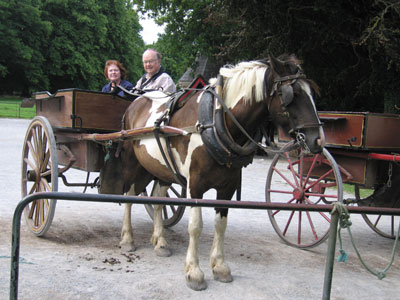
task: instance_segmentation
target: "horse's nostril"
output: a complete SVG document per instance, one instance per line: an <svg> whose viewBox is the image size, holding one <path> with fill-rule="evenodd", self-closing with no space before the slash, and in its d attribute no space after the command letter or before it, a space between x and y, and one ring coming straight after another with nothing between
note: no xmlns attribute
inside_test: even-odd
<svg viewBox="0 0 400 300"><path fill-rule="evenodd" d="M318 146L323 146L323 143L322 139L318 138L316 141Z"/></svg>

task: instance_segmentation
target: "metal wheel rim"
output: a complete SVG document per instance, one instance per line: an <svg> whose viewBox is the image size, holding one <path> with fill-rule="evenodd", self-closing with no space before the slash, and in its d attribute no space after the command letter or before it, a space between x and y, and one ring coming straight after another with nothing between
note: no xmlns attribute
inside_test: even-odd
<svg viewBox="0 0 400 300"><path fill-rule="evenodd" d="M177 224L182 218L185 211L185 206L167 205L163 207L162 215L163 219L163 224L165 228L171 227ZM166 197L173 197L182 198L186 197L185 192L180 192L176 190L172 185L168 190ZM145 209L153 221L154 218L154 209L152 204L145 204ZM147 197L148 193L146 190L143 194ZM152 191L150 194L153 196Z"/></svg>

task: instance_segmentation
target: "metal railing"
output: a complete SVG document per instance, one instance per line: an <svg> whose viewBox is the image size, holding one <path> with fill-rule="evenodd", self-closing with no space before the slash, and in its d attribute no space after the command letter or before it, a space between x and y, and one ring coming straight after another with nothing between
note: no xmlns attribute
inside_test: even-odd
<svg viewBox="0 0 400 300"><path fill-rule="evenodd" d="M246 201L211 200L207 199L193 199L158 197L132 196L74 193L59 192L40 192L29 195L20 201L15 210L12 225L11 269L10 278L10 300L18 299L19 254L20 246L20 237L21 217L25 206L31 202L40 199L45 199L94 202L111 203L123 203L163 205L176 205L224 208L259 209L266 210L276 209L281 210L315 211L318 212L331 212L334 206L332 205L300 204L273 203ZM336 242L339 217L339 213L332 213L325 270L325 274L322 300L330 299ZM400 215L400 209L365 207L348 207L349 213L355 213L389 215Z"/></svg>

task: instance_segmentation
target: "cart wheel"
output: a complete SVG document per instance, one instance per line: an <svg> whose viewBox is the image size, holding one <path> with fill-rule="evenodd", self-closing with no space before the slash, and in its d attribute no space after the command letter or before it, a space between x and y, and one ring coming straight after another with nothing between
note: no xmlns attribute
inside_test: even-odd
<svg viewBox="0 0 400 300"><path fill-rule="evenodd" d="M400 221L400 217L392 215L387 215L365 214L361 214L363 218L369 227L378 234L384 237L394 239L396 238L397 231L398 229L398 225ZM359 186L355 185L355 196L357 202L361 200L361 195L360 191L361 191ZM371 189L371 194L373 191Z"/></svg>
<svg viewBox="0 0 400 300"><path fill-rule="evenodd" d="M177 224L181 219L183 215L185 210L185 206L165 205L162 212L163 222L164 227L171 227ZM166 197L171 197L184 198L186 197L186 193L185 189L183 189L178 185L171 185L167 192ZM149 194L152 196L157 196L154 193L154 188L158 181L154 179L153 186L149 185L147 189L143 194L147 196ZM154 219L154 210L153 205L149 204L145 204L146 210L152 219ZM181 192L178 191L181 190Z"/></svg>
<svg viewBox="0 0 400 300"><path fill-rule="evenodd" d="M23 149L22 164L21 192L23 197L37 192L54 191L58 191L58 164L56 148L56 144L52 128L50 124L46 118L38 116L34 118L30 124L26 134ZM29 228L37 236L41 236L45 234L51 225L54 215L56 204L56 200L44 199L40 199L32 202L24 208L24 215Z"/></svg>
<svg viewBox="0 0 400 300"><path fill-rule="evenodd" d="M294 143L290 143L283 148L281 153L275 155L269 169L266 186L266 202L273 203L314 204L331 204L337 201L342 202L343 196L343 190L342 181L339 169L336 163L330 154L325 148L321 154L305 154L301 148L294 151L288 152L284 151ZM292 210L268 210L268 214L274 229L279 236L286 244L299 248L309 248L317 246L323 242L328 238L331 218L330 213Z"/></svg>

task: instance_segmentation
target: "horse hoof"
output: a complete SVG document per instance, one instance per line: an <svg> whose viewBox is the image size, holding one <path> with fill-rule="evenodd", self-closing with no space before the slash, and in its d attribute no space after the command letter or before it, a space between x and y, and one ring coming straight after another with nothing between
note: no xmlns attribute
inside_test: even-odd
<svg viewBox="0 0 400 300"><path fill-rule="evenodd" d="M120 247L123 252L134 252L136 250L136 246L132 243L120 243Z"/></svg>
<svg viewBox="0 0 400 300"><path fill-rule="evenodd" d="M207 285L205 281L204 280L201 282L196 282L187 280L186 283L189 288L193 290L198 291L205 290L207 287Z"/></svg>
<svg viewBox="0 0 400 300"><path fill-rule="evenodd" d="M171 256L172 252L168 248L162 247L158 247L160 248L155 248L156 255L160 257L167 257Z"/></svg>
<svg viewBox="0 0 400 300"><path fill-rule="evenodd" d="M214 280L216 280L225 283L232 282L233 280L230 269L227 265L224 264L217 267L217 266L213 268L213 274Z"/></svg>
<svg viewBox="0 0 400 300"><path fill-rule="evenodd" d="M225 283L228 283L233 281L233 276L232 278L231 274L217 274L215 273L213 274L214 280Z"/></svg>

